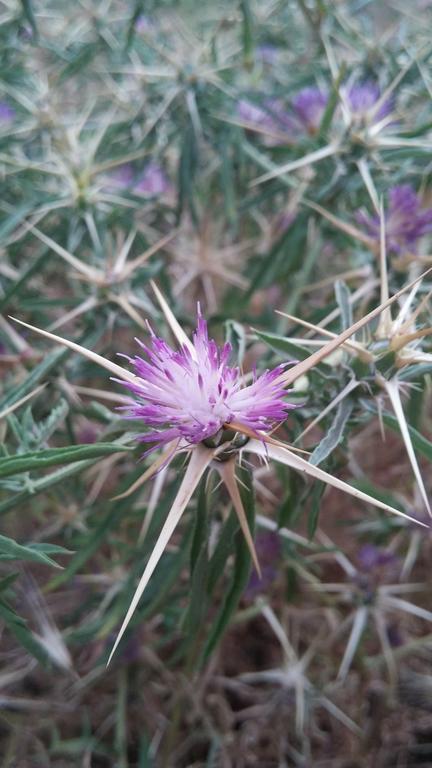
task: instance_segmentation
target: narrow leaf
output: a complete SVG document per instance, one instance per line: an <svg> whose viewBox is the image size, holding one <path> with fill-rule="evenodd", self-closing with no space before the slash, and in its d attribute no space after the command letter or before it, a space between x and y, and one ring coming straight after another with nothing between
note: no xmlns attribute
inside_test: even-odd
<svg viewBox="0 0 432 768"><path fill-rule="evenodd" d="M343 439L345 427L353 409L353 402L348 399L343 399L338 408L333 422L330 428L323 438L311 454L309 461L316 466L326 459L339 444Z"/></svg>
<svg viewBox="0 0 432 768"><path fill-rule="evenodd" d="M129 450L127 447L112 443L100 443L96 444L75 445L67 447L43 450L0 459L0 477L6 477L28 471L42 469L56 465L62 465L88 459L101 457L112 454Z"/></svg>
<svg viewBox="0 0 432 768"><path fill-rule="evenodd" d="M48 556L48 553L71 554L70 551L58 546L46 544L30 545L21 545L14 540L6 536L0 535L0 560L21 560L40 563L46 565L53 566L57 568L62 567Z"/></svg>

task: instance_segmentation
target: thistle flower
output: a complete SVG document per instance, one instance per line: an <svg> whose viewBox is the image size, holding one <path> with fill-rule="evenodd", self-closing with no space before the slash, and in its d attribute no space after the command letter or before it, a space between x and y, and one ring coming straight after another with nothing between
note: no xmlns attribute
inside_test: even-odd
<svg viewBox="0 0 432 768"><path fill-rule="evenodd" d="M281 543L279 535L274 531L258 533L255 540L256 549L261 568L261 579L256 572L252 572L244 593L244 597L248 600L252 600L260 594L265 593L277 577L277 567L281 559Z"/></svg>
<svg viewBox="0 0 432 768"><path fill-rule="evenodd" d="M162 195L171 189L171 185L162 167L158 163L151 161L145 168L142 174L136 182L133 188L134 193L150 198Z"/></svg>
<svg viewBox="0 0 432 768"><path fill-rule="evenodd" d="M152 336L152 349L145 349L149 362L137 357L133 362L136 373L131 372L74 342L18 321L22 325L77 352L115 374L116 380L127 386L140 402L127 406L131 418L141 418L155 431L144 437L165 448L153 463L122 497L128 495L162 468L168 466L179 449L189 454L189 462L176 496L137 587L109 658L113 655L137 607L143 593L200 480L210 466L217 471L226 487L256 568L260 573L260 567L236 479L236 458L239 451L246 451L266 461L272 459L292 469L309 475L370 504L405 517L409 516L338 479L298 455L294 449L269 434L276 422L285 418L289 406L283 399L284 390L385 309L405 291L415 285L417 279L330 341L325 346L287 371L283 365L258 377L254 373L252 384L244 386L238 370L228 366L229 346L219 349L213 340L209 340L205 322L199 313L197 330L192 341L185 334L159 290L152 285L167 321L181 347L176 352L160 338Z"/></svg>
<svg viewBox="0 0 432 768"><path fill-rule="evenodd" d="M158 163L152 161L147 164L140 176L136 176L133 167L130 163L126 163L120 166L108 176L108 182L109 187L121 189L131 189L135 194L149 198L159 196L167 192L171 187L170 183L163 169Z"/></svg>
<svg viewBox="0 0 432 768"><path fill-rule="evenodd" d="M133 166L129 163L124 163L116 168L113 172L111 172L107 178L107 188L122 189L132 187L134 176Z"/></svg>
<svg viewBox="0 0 432 768"><path fill-rule="evenodd" d="M135 30L139 33L144 33L142 34L148 33L153 31L155 27L154 21L148 16L144 14L140 14L135 22Z"/></svg>
<svg viewBox="0 0 432 768"><path fill-rule="evenodd" d="M12 122L15 119L16 113L15 109L6 102L0 100L0 124L4 124Z"/></svg>
<svg viewBox="0 0 432 768"><path fill-rule="evenodd" d="M359 123L377 124L386 118L393 110L393 100L389 98L380 103L381 97L381 92L379 86L372 81L367 81L352 85L342 90L351 114L352 122Z"/></svg>
<svg viewBox="0 0 432 768"><path fill-rule="evenodd" d="M323 594L331 595L334 601L349 606L350 612L336 632L336 637L351 624L351 629L337 678L342 681L348 673L366 627L374 628L383 650L383 654L391 678L395 678L397 673L396 661L392 653L387 631L387 619L396 613L410 615L431 622L432 612L406 599L405 595L418 590L418 584L400 583L399 558L391 551L370 544L361 548L357 557L359 564L358 568L343 554L336 551L335 558L344 573L344 578L339 582L317 583L313 588ZM321 531L319 537L325 546L335 551L335 544Z"/></svg>
<svg viewBox="0 0 432 768"><path fill-rule="evenodd" d="M245 100L240 101L237 106L238 115L246 122L264 131L275 133L284 133L291 142L300 138L306 133L314 135L318 130L328 102L328 94L317 87L306 87L298 92L294 97L291 104L290 111L286 109L281 102L276 99L268 99L264 101L262 107Z"/></svg>
<svg viewBox="0 0 432 768"><path fill-rule="evenodd" d="M279 51L278 47L269 43L265 43L260 45L256 48L256 55L259 60L264 64L268 65L272 65L276 62L278 57Z"/></svg>
<svg viewBox="0 0 432 768"><path fill-rule="evenodd" d="M246 122L264 129L274 130L277 126L274 118L265 107L261 107L246 99L241 99L237 105L237 113L240 118Z"/></svg>
<svg viewBox="0 0 432 768"><path fill-rule="evenodd" d="M385 215L385 231L387 251L397 255L404 250L415 252L417 244L422 236L432 231L432 208L423 208L421 200L410 184L404 184L390 189L388 195L388 206ZM363 225L367 233L379 243L380 237L380 215L370 215L364 212L360 212L357 217L359 224Z"/></svg>
<svg viewBox="0 0 432 768"><path fill-rule="evenodd" d="M294 97L292 101L292 106L296 117L300 124L300 127L306 130L309 134L313 134L317 132L321 123L326 108L328 103L328 93L316 87L305 87L298 92Z"/></svg>
<svg viewBox="0 0 432 768"><path fill-rule="evenodd" d="M394 566L398 561L398 559L394 553L381 547L379 547L369 543L362 546L358 552L357 558L360 569L364 572L369 572L389 566Z"/></svg>
<svg viewBox="0 0 432 768"><path fill-rule="evenodd" d="M151 332L151 349L138 341L149 361L141 357L127 358L134 367L137 378L136 382L123 383L137 399L125 408L129 419L138 420L154 430L139 436L141 441L155 443L155 448L164 446L174 440L192 446L214 437L221 430L233 421L252 431L269 432L277 422L284 421L291 406L285 401L286 392L280 376L286 366L280 366L259 376L254 371L252 383L245 386L239 368L229 366L228 362L232 347L227 343L219 350L214 340L209 339L207 325L198 304L197 328L194 334L192 348L184 345L176 352L165 341Z"/></svg>
<svg viewBox="0 0 432 768"><path fill-rule="evenodd" d="M265 143L269 146L274 146L293 141L297 128L295 121L286 111L280 101L272 98L264 101L262 107L247 100L243 99L237 103L237 115L246 124L246 127L265 134Z"/></svg>

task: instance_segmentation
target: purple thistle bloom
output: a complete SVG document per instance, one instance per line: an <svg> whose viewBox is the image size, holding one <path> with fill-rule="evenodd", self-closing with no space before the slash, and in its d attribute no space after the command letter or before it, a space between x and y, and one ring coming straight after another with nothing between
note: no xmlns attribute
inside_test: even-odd
<svg viewBox="0 0 432 768"><path fill-rule="evenodd" d="M253 125L267 130L274 131L278 129L277 121L273 115L265 108L259 106L247 100L243 99L237 103L237 114L242 120Z"/></svg>
<svg viewBox="0 0 432 768"><path fill-rule="evenodd" d="M328 94L316 87L306 87L298 92L293 98L290 111L284 108L283 104L278 99L266 99L261 107L247 100L240 100L237 105L237 112L239 117L246 122L268 132L283 133L291 140L301 137L306 132L310 134L316 133L319 127L328 102Z"/></svg>
<svg viewBox="0 0 432 768"><path fill-rule="evenodd" d="M378 123L390 114L394 107L392 98L387 98L375 112L374 108L381 97L381 92L379 86L375 83L371 81L366 81L362 83L354 84L345 90L345 96L355 122L364 122L368 121L374 124Z"/></svg>
<svg viewBox="0 0 432 768"><path fill-rule="evenodd" d="M385 226L387 249L391 252L398 254L404 249L414 250L418 240L424 235L432 231L432 208L422 208L421 200L410 184L393 187L388 193L388 206L385 216ZM371 216L361 211L357 216L357 220L365 229L370 236L379 241L380 237L380 221L378 215Z"/></svg>
<svg viewBox="0 0 432 768"><path fill-rule="evenodd" d="M153 197L161 195L167 192L172 187L163 169L158 163L150 162L144 170L142 175L135 184L133 189L134 193L147 197Z"/></svg>
<svg viewBox="0 0 432 768"><path fill-rule="evenodd" d="M399 563L396 555L389 551L371 544L365 544L360 549L358 553L358 560L361 570L366 572L381 568Z"/></svg>
<svg viewBox="0 0 432 768"><path fill-rule="evenodd" d="M8 123L13 121L16 115L15 109L6 102L0 100L0 123Z"/></svg>
<svg viewBox="0 0 432 768"><path fill-rule="evenodd" d="M143 14L138 16L135 22L135 28L138 33L146 33L151 32L154 28L154 23L151 18Z"/></svg>
<svg viewBox="0 0 432 768"><path fill-rule="evenodd" d="M139 357L127 358L134 367L138 379L136 383L122 382L133 394L136 399L124 407L128 418L141 421L154 430L139 436L140 440L162 446L174 440L184 441L189 445L195 445L216 435L223 426L233 422L241 423L246 428L268 432L278 422L285 420L291 406L285 401L286 391L278 379L286 365L265 371L259 378L254 372L252 384L244 385L239 367L229 367L228 362L232 347L227 343L221 348L208 335L207 324L201 313L198 304L198 319L192 345L183 345L176 351L151 331L151 348L138 341L148 360Z"/></svg>
<svg viewBox="0 0 432 768"><path fill-rule="evenodd" d="M261 568L261 579L255 571L252 572L243 595L247 599L253 599L259 594L265 593L275 580L278 574L277 567L281 558L282 552L280 538L276 532L259 533L255 538L256 551Z"/></svg>
<svg viewBox="0 0 432 768"><path fill-rule="evenodd" d="M264 100L263 106L259 106L247 100L242 100L237 103L237 113L241 120L250 125L252 129L254 128L270 134L280 134L272 136L270 135L265 137L267 146L275 146L283 144L286 142L292 143L296 133L298 132L295 119L287 113L280 101L273 98Z"/></svg>
<svg viewBox="0 0 432 768"><path fill-rule="evenodd" d="M294 97L292 101L292 105L296 115L302 126L308 133L313 134L318 130L328 103L328 94L317 87L312 86L301 89Z"/></svg>
<svg viewBox="0 0 432 768"><path fill-rule="evenodd" d="M130 187L133 182L134 173L132 165L129 163L125 163L114 170L109 176L109 187L121 189Z"/></svg>
<svg viewBox="0 0 432 768"><path fill-rule="evenodd" d="M256 50L257 57L265 64L271 65L275 63L278 57L279 49L275 46L271 44L263 44L258 46Z"/></svg>

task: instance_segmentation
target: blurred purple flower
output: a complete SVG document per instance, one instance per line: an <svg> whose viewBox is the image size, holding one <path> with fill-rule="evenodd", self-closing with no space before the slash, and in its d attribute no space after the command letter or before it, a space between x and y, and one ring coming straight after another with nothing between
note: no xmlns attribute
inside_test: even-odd
<svg viewBox="0 0 432 768"><path fill-rule="evenodd" d="M388 251L396 254L405 249L414 250L419 239L424 235L432 231L432 208L423 208L421 201L411 185L405 184L390 189L388 196L388 205L385 215L386 242ZM359 224L363 226L368 234L379 242L380 236L380 221L378 215L370 215L364 212L359 212L356 217Z"/></svg>
<svg viewBox="0 0 432 768"><path fill-rule="evenodd" d="M392 648L396 648L402 646L404 643L404 641L401 634L400 629L397 624L393 623L389 623L386 627L386 631L388 640Z"/></svg>
<svg viewBox="0 0 432 768"><path fill-rule="evenodd" d="M394 105L392 98L385 99L378 109L374 110L381 97L381 92L379 86L370 80L365 82L351 85L344 90L345 97L355 122L371 122L375 124L381 121L393 111Z"/></svg>
<svg viewBox="0 0 432 768"><path fill-rule="evenodd" d="M268 107L268 102L264 102L264 106L261 107L247 100L243 99L237 103L237 115L244 121L258 127L269 130L278 130L277 120L269 111L266 107Z"/></svg>
<svg viewBox="0 0 432 768"><path fill-rule="evenodd" d="M258 46L256 50L257 57L265 64L271 65L275 63L278 57L279 49L275 46L271 44L263 44Z"/></svg>
<svg viewBox="0 0 432 768"><path fill-rule="evenodd" d="M265 592L269 586L273 583L277 576L277 568L281 555L281 544L279 536L276 532L268 532L264 533L259 533L255 538L255 546L262 573L262 578L259 577L255 570L251 574L249 581L245 589L244 597L249 600L254 598L259 594Z"/></svg>
<svg viewBox="0 0 432 768"><path fill-rule="evenodd" d="M163 169L158 163L151 161L147 165L141 174L137 176L132 165L128 163L120 166L109 175L107 187L115 189L131 189L135 194L150 198L164 194L171 189L171 185Z"/></svg>
<svg viewBox="0 0 432 768"><path fill-rule="evenodd" d="M89 423L84 426L82 426L77 435L78 442L81 444L92 444L97 441L100 430L97 429L95 425Z"/></svg>
<svg viewBox="0 0 432 768"><path fill-rule="evenodd" d="M302 88L294 97L292 101L292 106L296 117L302 126L309 134L315 134L318 130L328 103L328 93L314 86Z"/></svg>
<svg viewBox="0 0 432 768"><path fill-rule="evenodd" d="M0 100L0 123L7 123L11 122L15 119L16 113L15 109L10 105L6 102Z"/></svg>
<svg viewBox="0 0 432 768"><path fill-rule="evenodd" d="M127 188L131 186L133 182L134 174L133 168L131 164L127 163L116 168L113 172L109 174L108 181L108 186L116 188Z"/></svg>
<svg viewBox="0 0 432 768"><path fill-rule="evenodd" d="M306 87L298 92L294 97L289 110L277 99L267 99L259 106L247 100L238 101L237 112L242 120L263 130L275 133L284 133L291 141L301 138L305 133L312 134L316 133L319 128L328 100L328 94L317 87ZM281 144L281 139L276 141Z"/></svg>
<svg viewBox="0 0 432 768"><path fill-rule="evenodd" d="M396 564L399 559L394 553L372 544L365 544L360 549L357 556L359 566L362 571L367 572L382 568L387 566Z"/></svg>
<svg viewBox="0 0 432 768"><path fill-rule="evenodd" d="M135 23L135 30L139 33L144 33L151 32L154 28L154 23L151 18L141 13L138 17Z"/></svg>
<svg viewBox="0 0 432 768"><path fill-rule="evenodd" d="M142 174L135 183L133 189L134 193L147 197L153 197L161 195L165 193L171 189L171 185L162 167L157 163L152 161L147 165Z"/></svg>

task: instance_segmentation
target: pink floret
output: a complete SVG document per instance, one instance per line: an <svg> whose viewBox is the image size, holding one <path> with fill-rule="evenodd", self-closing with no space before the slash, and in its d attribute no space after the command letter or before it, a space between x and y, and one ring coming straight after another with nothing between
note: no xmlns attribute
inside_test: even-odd
<svg viewBox="0 0 432 768"><path fill-rule="evenodd" d="M129 389L133 396L130 404L124 407L127 418L140 421L152 430L139 436L140 440L162 446L174 440L183 440L190 444L197 444L213 436L225 425L235 422L251 430L269 432L277 423L285 420L289 409L294 407L285 401L286 391L278 378L286 366L282 365L259 376L254 375L252 383L245 385L239 368L227 365L232 350L228 343L221 348L208 335L207 324L198 307L198 319L197 328L193 336L193 351L185 344L177 350L172 349L166 342L152 333L150 347L138 342L145 355L128 358L138 378L136 383L120 382Z"/></svg>

